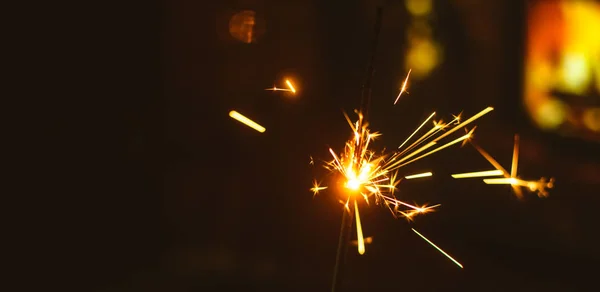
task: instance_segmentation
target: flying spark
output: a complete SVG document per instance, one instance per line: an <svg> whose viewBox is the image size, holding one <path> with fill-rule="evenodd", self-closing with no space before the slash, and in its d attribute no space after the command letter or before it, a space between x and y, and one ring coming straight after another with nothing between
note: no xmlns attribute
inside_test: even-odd
<svg viewBox="0 0 600 292"><path fill-rule="evenodd" d="M327 187L323 187L319 186L319 183L315 180L314 179L313 186L310 190L315 194L313 195L317 195L319 192L319 191L327 189Z"/></svg>
<svg viewBox="0 0 600 292"><path fill-rule="evenodd" d="M402 94L402 93L406 92L406 89L409 77L412 69L409 69L409 71L403 83L401 90L396 99L394 102L394 106L396 104Z"/></svg>
<svg viewBox="0 0 600 292"><path fill-rule="evenodd" d="M357 230L357 235L358 251L361 256L365 253L365 245L362 230L362 226L360 220L359 210L358 207L357 202L355 199L354 204L355 214Z"/></svg>
<svg viewBox="0 0 600 292"><path fill-rule="evenodd" d="M457 265L461 268L463 268L463 265L453 258L448 254L432 242L428 239L413 228L411 228L414 232L431 245L447 257L451 260Z"/></svg>
<svg viewBox="0 0 600 292"><path fill-rule="evenodd" d="M487 184L506 184L510 185L518 198L523 198L523 193L521 189L523 187L527 188L530 192L537 192L539 197L544 197L548 196L548 189L553 188L554 184L554 178L547 179L542 177L537 181L529 181L520 179L517 175L519 148L519 136L515 135L514 140L513 153L510 173L505 170L490 154L472 141L470 141L474 148L491 164L495 167L497 172L504 176L503 178L491 178L482 180ZM470 173L470 177L484 177L486 172L480 172L478 173ZM486 173L490 173L493 171L489 171Z"/></svg>
<svg viewBox="0 0 600 292"><path fill-rule="evenodd" d="M282 88L275 86L274 86L270 88L266 88L265 90L270 91L277 91L290 92L294 94L296 94L296 89L295 87L289 79L286 79L285 82L288 88Z"/></svg>
<svg viewBox="0 0 600 292"><path fill-rule="evenodd" d="M238 111L233 111L233 110L229 112L229 116L238 121L252 128L261 133L265 132L267 130L262 126L260 125L248 118L237 112Z"/></svg>
<svg viewBox="0 0 600 292"><path fill-rule="evenodd" d="M270 91L281 91L290 92L293 90L284 88L279 88L275 86L274 87L265 89L265 90Z"/></svg>
<svg viewBox="0 0 600 292"><path fill-rule="evenodd" d="M290 80L286 79L286 81L285 81L291 92L292 91L294 93L296 93L296 90L292 84Z"/></svg>
<svg viewBox="0 0 600 292"><path fill-rule="evenodd" d="M456 179L467 178L474 178L481 177L494 176L503 175L503 172L500 170L489 170L487 171L471 172L467 173L453 174L451 176Z"/></svg>
<svg viewBox="0 0 600 292"><path fill-rule="evenodd" d="M405 179L412 179L419 178L428 177L432 176L432 172L425 172L427 173L422 173L411 175L405 176Z"/></svg>

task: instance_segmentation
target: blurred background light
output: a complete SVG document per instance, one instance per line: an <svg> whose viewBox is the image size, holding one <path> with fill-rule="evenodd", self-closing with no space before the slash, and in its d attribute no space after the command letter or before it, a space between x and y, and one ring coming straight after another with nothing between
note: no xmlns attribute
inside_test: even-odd
<svg viewBox="0 0 600 292"><path fill-rule="evenodd" d="M539 126L545 129L554 129L560 126L565 121L566 113L566 108L563 102L557 99L550 99L539 106L535 117L537 122Z"/></svg>
<svg viewBox="0 0 600 292"><path fill-rule="evenodd" d="M596 132L600 132L600 108L592 108L594 109L589 109L584 112L583 117L583 121L586 127L587 127L591 130Z"/></svg>
<svg viewBox="0 0 600 292"><path fill-rule="evenodd" d="M591 79L590 63L584 54L575 54L577 53L570 54L566 53L563 58L561 80L561 89L578 94L584 94Z"/></svg>
<svg viewBox="0 0 600 292"><path fill-rule="evenodd" d="M439 46L430 39L413 39L406 55L406 69L412 69L413 78L417 79L421 79L425 77L440 63L441 53Z"/></svg>
<svg viewBox="0 0 600 292"><path fill-rule="evenodd" d="M238 13L234 14L231 18L229 22L229 31L232 37L235 39L245 43L252 43L255 39L255 24L256 26L255 12L251 10L245 10Z"/></svg>
<svg viewBox="0 0 600 292"><path fill-rule="evenodd" d="M411 14L415 16L425 16L431 13L432 9L432 0L406 0L405 3L407 11Z"/></svg>
<svg viewBox="0 0 600 292"><path fill-rule="evenodd" d="M411 16L411 18L405 33L408 45L405 51L404 60L404 71L412 70L412 74L411 78L415 80L421 80L427 78L431 73L442 61L442 46L434 39L434 31L432 23L433 7L433 1L429 0L406 0L405 5L406 9Z"/></svg>
<svg viewBox="0 0 600 292"><path fill-rule="evenodd" d="M600 2L596 1L535 0L530 2L527 21L528 29L525 62L525 84L524 103L530 116L541 129L556 130L563 134L596 140L600 140L600 136L597 129L596 109L600 102L600 42ZM564 123L565 127L558 127Z"/></svg>

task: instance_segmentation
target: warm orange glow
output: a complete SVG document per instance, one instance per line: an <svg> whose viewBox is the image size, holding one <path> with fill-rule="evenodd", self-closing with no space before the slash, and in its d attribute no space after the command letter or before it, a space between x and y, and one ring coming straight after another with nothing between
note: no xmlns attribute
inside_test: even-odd
<svg viewBox="0 0 600 292"><path fill-rule="evenodd" d="M250 10L246 10L240 12L236 14L230 19L229 26L229 31L232 37L242 42L247 43L252 43L255 38L255 24L256 26L255 12Z"/></svg>
<svg viewBox="0 0 600 292"><path fill-rule="evenodd" d="M530 2L527 22L528 26L525 65L524 99L527 111L532 119L540 128L591 137L590 132L594 130L586 126L586 121L585 111L590 107L573 101L587 97L596 97L600 91L600 31L594 28L600 27L600 4L596 1L570 1L566 0L558 1L539 0Z"/></svg>
<svg viewBox="0 0 600 292"><path fill-rule="evenodd" d="M229 116L246 125L256 130L257 131L262 133L266 131L266 129L260 125L248 118L237 112L232 110L231 112L230 110Z"/></svg>
<svg viewBox="0 0 600 292"><path fill-rule="evenodd" d="M364 240L365 245L367 244L371 244L373 241L373 237L371 236L369 237L365 237ZM358 246L358 241L356 240L354 240L351 242L353 246Z"/></svg>

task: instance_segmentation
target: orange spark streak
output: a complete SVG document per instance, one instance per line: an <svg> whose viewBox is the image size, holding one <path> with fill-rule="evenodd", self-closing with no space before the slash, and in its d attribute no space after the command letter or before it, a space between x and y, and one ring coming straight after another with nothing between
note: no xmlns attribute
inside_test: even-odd
<svg viewBox="0 0 600 292"><path fill-rule="evenodd" d="M394 106L396 104L400 97L406 90L407 83L412 69L409 69L409 71L403 83L403 85L399 94L394 102Z"/></svg>
<svg viewBox="0 0 600 292"><path fill-rule="evenodd" d="M517 173L518 160L519 152L519 137L520 136L516 135L514 137L514 142L513 155L512 159L511 172L510 176L512 177L516 177Z"/></svg>

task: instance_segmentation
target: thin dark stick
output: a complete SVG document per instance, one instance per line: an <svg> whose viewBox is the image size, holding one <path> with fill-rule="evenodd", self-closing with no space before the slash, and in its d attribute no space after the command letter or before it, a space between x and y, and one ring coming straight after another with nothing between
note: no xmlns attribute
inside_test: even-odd
<svg viewBox="0 0 600 292"><path fill-rule="evenodd" d="M336 260L331 291L333 292L341 290L342 278L344 270L348 245L350 241L351 235L352 226L354 214L353 207L350 207L349 211L344 209L343 212L338 242L338 246L336 256Z"/></svg>
<svg viewBox="0 0 600 292"><path fill-rule="evenodd" d="M382 7L377 7L374 31L374 35L372 40L371 55L367 67L367 73L365 77L365 81L363 84L361 100L361 111L363 114L365 120L368 120L368 115L370 107L371 99L371 94L372 80L374 73L374 64L377 46L378 45L379 35L381 29L382 17Z"/></svg>
<svg viewBox="0 0 600 292"><path fill-rule="evenodd" d="M335 292L341 290L342 281L345 268L346 255L350 241L354 215L354 207L351 203L348 210L344 210L343 212L337 251L331 292ZM362 89L360 110L365 120L367 120L371 101L371 88L372 78L374 74L374 61L381 27L382 17L382 7L377 7L374 32L374 36L372 41L371 54L367 68L366 78Z"/></svg>

